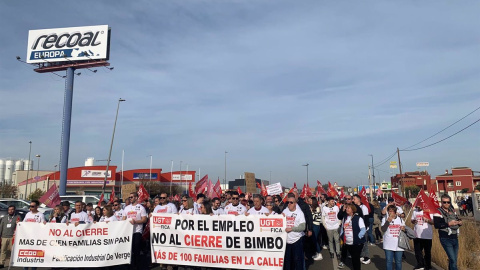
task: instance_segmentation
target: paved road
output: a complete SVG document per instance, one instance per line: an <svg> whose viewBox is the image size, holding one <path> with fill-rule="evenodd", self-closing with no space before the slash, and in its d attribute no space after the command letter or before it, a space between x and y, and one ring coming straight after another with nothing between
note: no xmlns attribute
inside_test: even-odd
<svg viewBox="0 0 480 270"><path fill-rule="evenodd" d="M386 268L385 254L382 248L382 244L375 246L370 246L371 263L367 265L362 264L362 270L385 270ZM329 256L328 250L322 250L323 260L319 261L314 261L314 263L308 267L308 270L315 270L319 269L324 270L338 270L337 265L338 266L336 258L332 260ZM412 270L415 266L416 262L415 257L413 252L406 252L406 259L402 263L402 270ZM353 269L350 259L347 259L346 264L344 270L349 270ZM163 267L157 266L149 269L159 270L166 269ZM433 270L441 270L443 269L433 264ZM192 268L186 267L179 267L179 270L189 270ZM19 270L23 268L12 267L11 269Z"/></svg>

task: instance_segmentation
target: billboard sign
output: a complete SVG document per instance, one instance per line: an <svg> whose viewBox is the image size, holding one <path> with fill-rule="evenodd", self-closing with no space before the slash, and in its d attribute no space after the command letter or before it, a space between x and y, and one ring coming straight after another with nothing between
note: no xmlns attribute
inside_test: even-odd
<svg viewBox="0 0 480 270"><path fill-rule="evenodd" d="M108 60L109 48L109 36L108 25L91 26L66 28L30 30L28 36L27 63L65 62L72 62L84 60L100 59L104 59Z"/></svg>
<svg viewBox="0 0 480 270"><path fill-rule="evenodd" d="M428 167L429 166L429 162L417 162L416 165L418 167Z"/></svg>
<svg viewBox="0 0 480 270"><path fill-rule="evenodd" d="M81 173L81 177L84 178L104 178L106 173L105 170L82 170ZM108 174L108 178L111 178L111 172L109 169Z"/></svg>
<svg viewBox="0 0 480 270"><path fill-rule="evenodd" d="M142 179L146 179L151 180L149 179L155 180L158 179L158 174L156 173L152 173L150 178L150 174L148 173L133 173L133 179L136 180Z"/></svg>
<svg viewBox="0 0 480 270"><path fill-rule="evenodd" d="M191 174L173 174L172 177L172 181L192 181L193 178Z"/></svg>

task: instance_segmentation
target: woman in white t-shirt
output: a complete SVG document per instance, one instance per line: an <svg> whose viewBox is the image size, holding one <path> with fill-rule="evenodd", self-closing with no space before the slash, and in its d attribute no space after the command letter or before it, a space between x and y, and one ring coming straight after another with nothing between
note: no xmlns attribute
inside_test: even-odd
<svg viewBox="0 0 480 270"><path fill-rule="evenodd" d="M267 207L268 213L266 214L267 216L272 215L279 215L274 211L273 210L273 202L267 202L265 205L266 209Z"/></svg>
<svg viewBox="0 0 480 270"><path fill-rule="evenodd" d="M178 213L179 214L193 214L194 208L193 203L193 199L189 197L185 196L183 196L182 199L182 204Z"/></svg>
<svg viewBox="0 0 480 270"><path fill-rule="evenodd" d="M344 206L346 215L343 217L340 237L344 240L344 247L350 254L352 258L352 262L353 270L360 270L361 268L360 255L365 242L365 237L366 229L364 221L362 217L357 214L357 207L353 204L349 203ZM340 265L344 266L343 261Z"/></svg>
<svg viewBox="0 0 480 270"><path fill-rule="evenodd" d="M385 250L387 270L393 270L393 260L395 260L395 270L402 270L402 261L403 249L398 246L398 242L400 230L405 231L405 223L401 218L397 216L397 207L394 205L389 205L387 208L387 216L383 217L382 222L381 229L384 233L383 238L383 249Z"/></svg>
<svg viewBox="0 0 480 270"><path fill-rule="evenodd" d="M111 205L106 205L103 209L103 214L100 220L100 222L105 222L107 223L111 221L118 221L118 220L114 214L114 212Z"/></svg>

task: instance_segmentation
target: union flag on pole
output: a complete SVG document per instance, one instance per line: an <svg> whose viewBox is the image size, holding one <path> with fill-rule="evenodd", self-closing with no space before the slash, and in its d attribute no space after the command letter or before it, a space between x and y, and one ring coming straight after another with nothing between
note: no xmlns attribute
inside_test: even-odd
<svg viewBox="0 0 480 270"><path fill-rule="evenodd" d="M377 195L378 197L382 195L383 193L383 192L379 187L377 190Z"/></svg>
<svg viewBox="0 0 480 270"><path fill-rule="evenodd" d="M307 188L305 184L304 185L302 189L302 191L300 195L300 198L305 198L305 197L307 194Z"/></svg>
<svg viewBox="0 0 480 270"><path fill-rule="evenodd" d="M140 186L138 192L137 191L138 197L138 203L144 202L144 201L149 199L150 196L149 195L147 191L143 185L144 184L140 184ZM103 194L102 195L103 197Z"/></svg>
<svg viewBox="0 0 480 270"><path fill-rule="evenodd" d="M398 206L402 206L407 202L407 198L405 198L397 194L392 190L392 197L394 200L396 205Z"/></svg>
<svg viewBox="0 0 480 270"><path fill-rule="evenodd" d="M438 201L438 198L432 186L429 193L429 197L434 205L435 205L436 208L440 208L440 205Z"/></svg>
<svg viewBox="0 0 480 270"><path fill-rule="evenodd" d="M113 204L115 197L115 189L113 185L112 187L112 191L110 196L109 203Z"/></svg>
<svg viewBox="0 0 480 270"><path fill-rule="evenodd" d="M306 189L307 187L307 191L306 196L308 197L312 197L313 194L312 193L311 189L307 183Z"/></svg>
<svg viewBox="0 0 480 270"><path fill-rule="evenodd" d="M189 182L189 187L188 191L189 197L194 198L196 198L196 194L193 189L192 182Z"/></svg>
<svg viewBox="0 0 480 270"><path fill-rule="evenodd" d="M338 196L338 193L334 186L332 186L330 182L328 182L329 190L328 189L328 194L329 196L334 197Z"/></svg>
<svg viewBox="0 0 480 270"><path fill-rule="evenodd" d="M220 197L222 194L222 190L219 178L218 177L217 182L214 187L214 192L215 192L217 197Z"/></svg>
<svg viewBox="0 0 480 270"><path fill-rule="evenodd" d="M339 198L342 199L343 199L345 195L344 190L344 189L342 186L340 193L339 194Z"/></svg>
<svg viewBox="0 0 480 270"><path fill-rule="evenodd" d="M205 189L206 188L208 183L207 184L208 178L208 174L207 174L196 183L195 188L195 193L203 193Z"/></svg>
<svg viewBox="0 0 480 270"><path fill-rule="evenodd" d="M240 187L239 185L237 188L237 191L239 195L242 194L243 194L243 192Z"/></svg>
<svg viewBox="0 0 480 270"><path fill-rule="evenodd" d="M45 204L46 205L51 208L53 208L61 203L61 198L60 200L59 192L55 184L54 185L50 187L46 193L40 198L39 199L40 202Z"/></svg>
<svg viewBox="0 0 480 270"><path fill-rule="evenodd" d="M101 207L101 202L105 201L104 200L104 193L102 193L100 199L97 204L98 207Z"/></svg>
<svg viewBox="0 0 480 270"><path fill-rule="evenodd" d="M367 198L365 186L362 186L362 188L360 192L358 194L361 198L362 205L363 204L368 207L369 213L371 212L370 205Z"/></svg>
<svg viewBox="0 0 480 270"><path fill-rule="evenodd" d="M317 180L317 191L321 194L328 194L323 187L320 181Z"/></svg>
<svg viewBox="0 0 480 270"><path fill-rule="evenodd" d="M438 209L433 203L430 197L427 197L423 189L421 189L413 205L413 207L419 206L423 211L424 215L423 216L427 219L431 219L430 214L441 214Z"/></svg>

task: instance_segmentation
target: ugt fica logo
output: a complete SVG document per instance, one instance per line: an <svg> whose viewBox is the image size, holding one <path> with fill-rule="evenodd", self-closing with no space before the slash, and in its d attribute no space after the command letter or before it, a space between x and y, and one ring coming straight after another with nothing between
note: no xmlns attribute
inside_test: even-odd
<svg viewBox="0 0 480 270"><path fill-rule="evenodd" d="M284 226L283 219L275 218L274 218L260 218L260 231L280 232L282 232L283 224Z"/></svg>

